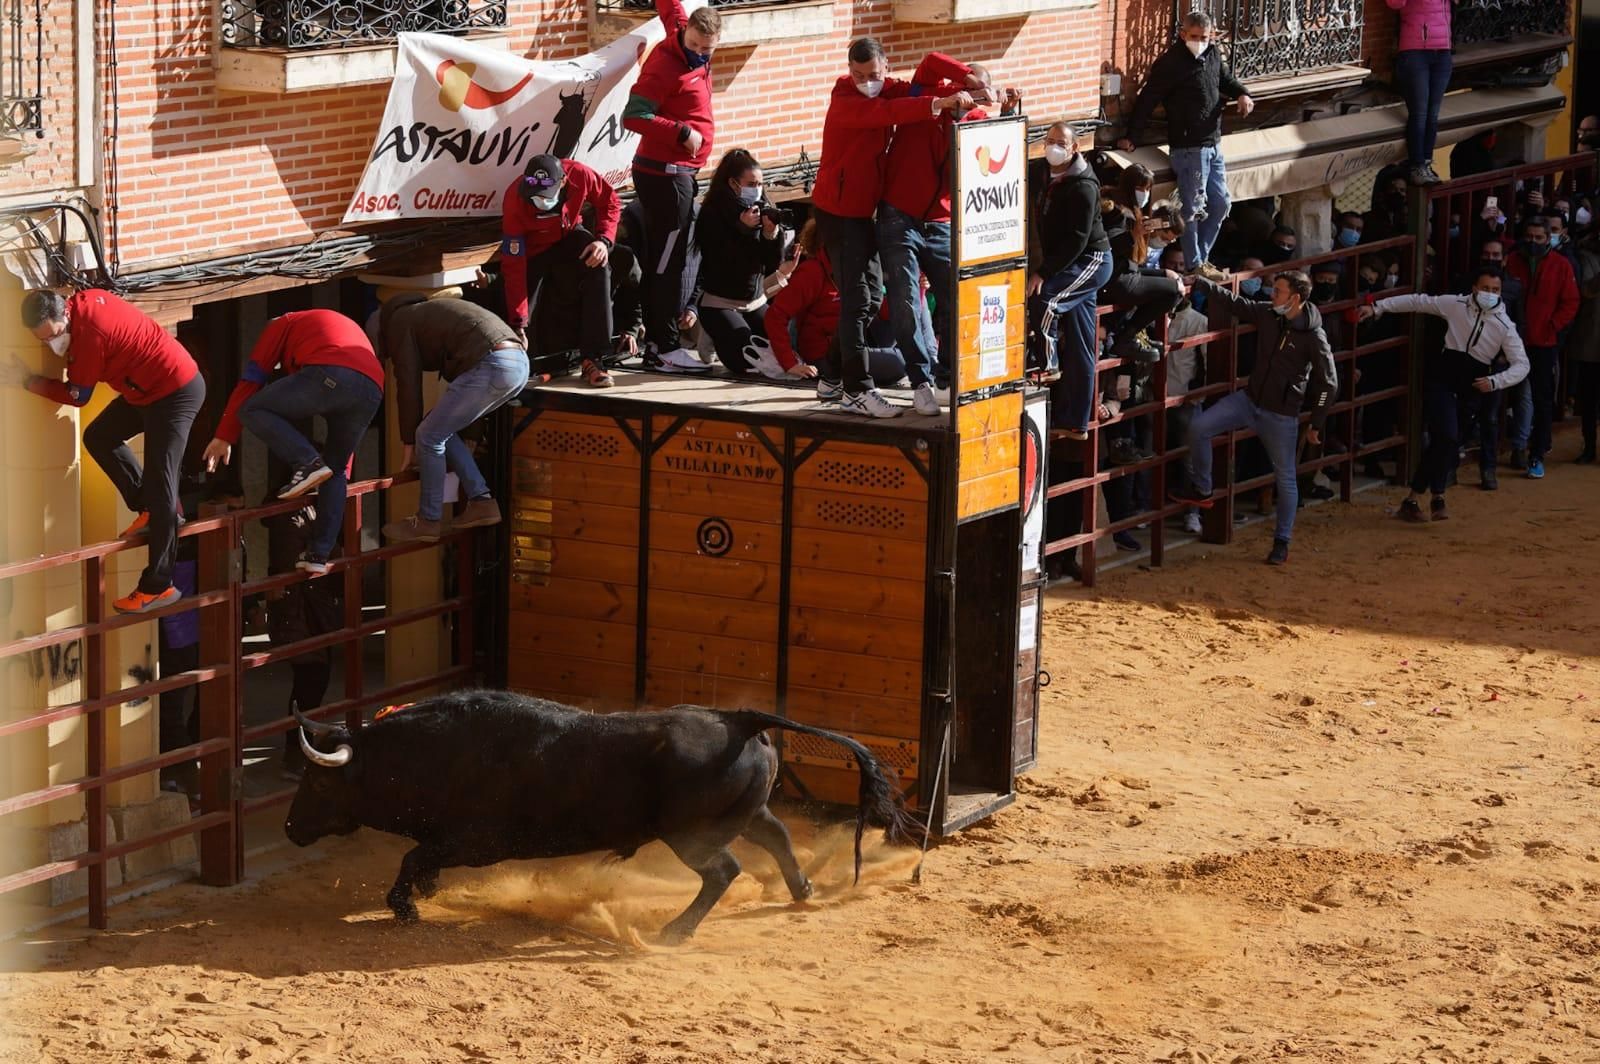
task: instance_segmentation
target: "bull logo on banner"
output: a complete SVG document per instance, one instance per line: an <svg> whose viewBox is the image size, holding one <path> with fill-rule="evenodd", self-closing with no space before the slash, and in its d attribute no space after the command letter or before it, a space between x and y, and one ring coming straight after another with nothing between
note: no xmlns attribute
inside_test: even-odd
<svg viewBox="0 0 1600 1064"><path fill-rule="evenodd" d="M616 186L627 184L637 137L622 127L622 114L646 54L664 35L660 20L653 18L594 53L560 61L534 62L445 34L409 33L400 35L395 76L367 165L343 218L345 224L412 218L499 215L504 191L531 157L544 152L586 163Z"/></svg>

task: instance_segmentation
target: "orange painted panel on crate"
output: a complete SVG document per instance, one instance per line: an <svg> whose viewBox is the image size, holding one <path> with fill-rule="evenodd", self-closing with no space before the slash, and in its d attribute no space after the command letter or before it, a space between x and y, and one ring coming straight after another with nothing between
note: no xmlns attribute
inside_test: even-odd
<svg viewBox="0 0 1600 1064"><path fill-rule="evenodd" d="M832 730L851 732L863 731L891 737L914 739L921 734L920 703L914 700L896 699L887 697L861 698L852 693L806 687L791 683L786 696L786 713L797 721Z"/></svg>
<svg viewBox="0 0 1600 1064"><path fill-rule="evenodd" d="M824 442L793 474L798 496L801 490L815 491L833 497L844 495L870 495L912 500L926 500L928 493L927 482L921 473L897 446L844 445ZM810 441L797 440L797 451L804 450Z"/></svg>
<svg viewBox="0 0 1600 1064"><path fill-rule="evenodd" d="M961 483L958 489L958 517L965 518L995 511L1018 505L1020 497L1020 477L1015 469Z"/></svg>
<svg viewBox="0 0 1600 1064"><path fill-rule="evenodd" d="M513 455L524 457L634 467L639 465L638 449L626 432L611 418L550 412L541 414L517 435L513 443ZM640 423L630 420L629 425L636 437L640 431Z"/></svg>
<svg viewBox="0 0 1600 1064"><path fill-rule="evenodd" d="M514 610L510 612L507 640L512 653L557 658L569 655L631 667L636 657L636 629L634 624L591 620L539 612Z"/></svg>
<svg viewBox="0 0 1600 1064"><path fill-rule="evenodd" d="M620 666L615 663L579 658L570 654L555 658L525 654L512 656L507 663L507 683L511 689L586 708L614 710L633 708L634 703L635 672L631 666Z"/></svg>
<svg viewBox="0 0 1600 1064"><path fill-rule="evenodd" d="M630 465L602 465L570 461L513 456L511 464L513 503L520 496L582 500L611 504L637 501L639 489L639 468L637 462Z"/></svg>
<svg viewBox="0 0 1600 1064"><path fill-rule="evenodd" d="M652 461L654 469L674 474L707 477L736 484L749 483L775 486L781 484L782 470L780 459L769 450L766 441L778 443L771 435L743 425L700 419L690 421L657 445Z"/></svg>
<svg viewBox="0 0 1600 1064"><path fill-rule="evenodd" d="M775 643L760 642L741 636L723 636L651 623L646 652L648 661L652 667L668 667L683 671L729 676L765 684L776 684L778 649Z"/></svg>
<svg viewBox="0 0 1600 1064"><path fill-rule="evenodd" d="M814 529L849 532L866 536L883 537L925 543L928 517L926 504L920 501L885 498L865 498L818 492L796 491L794 500L793 523L796 529ZM797 531L797 537L806 534Z"/></svg>
<svg viewBox="0 0 1600 1064"><path fill-rule="evenodd" d="M513 582L509 594L509 607L514 615L521 611L536 611L556 617L586 618L634 625L637 617L638 596L633 580L618 582L568 577L551 577L541 584Z"/></svg>

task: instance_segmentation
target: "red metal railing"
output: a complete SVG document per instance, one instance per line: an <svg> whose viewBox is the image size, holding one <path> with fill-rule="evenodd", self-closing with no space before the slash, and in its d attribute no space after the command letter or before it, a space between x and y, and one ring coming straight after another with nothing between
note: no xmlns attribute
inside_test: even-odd
<svg viewBox="0 0 1600 1064"><path fill-rule="evenodd" d="M1 895L87 868L89 925L107 927L109 862L189 834L199 834L200 879L210 885L231 885L243 879L243 819L252 812L289 801L293 786L244 801L241 787L246 744L294 728L292 716L245 727L245 679L250 670L317 650L341 646L344 657L344 698L313 711L316 717L341 716L352 729L360 726L364 709L463 679L473 672L473 558L470 550L456 551L456 593L442 601L364 621L360 581L365 568L433 547L425 543L398 544L364 552L360 548L360 500L417 478L411 474L349 484L343 533L344 555L332 564L344 587L344 628L260 652L244 653L242 614L246 597L318 578L296 570L245 583L241 569L243 534L248 523L300 509L303 499L217 513L184 524L180 537L198 537L198 593L170 606L138 615L106 615L106 558L144 545L144 539L111 541L0 566L0 581L81 566L85 623L0 643L0 660L84 640L83 700L0 723L0 739L75 718L84 720L85 773L76 779L0 798L0 816L83 794L87 813L87 849L82 853L29 867L0 878ZM200 811L185 823L135 839L109 843L105 835L109 785L197 758L200 763ZM107 688L105 639L110 631L197 609L201 611L199 667L111 692ZM132 762L108 765L105 710L187 687L197 688L200 741ZM454 620L454 663L432 675L366 691L361 656L364 637L426 619L448 617ZM441 543L466 538L463 531L448 534Z"/></svg>
<svg viewBox="0 0 1600 1064"><path fill-rule="evenodd" d="M1094 585L1097 547L1102 539L1146 523L1150 526L1150 564L1162 565L1167 533L1165 521L1185 508L1166 499L1168 467L1187 458L1187 441L1168 441L1166 411L1225 395L1246 385L1239 373L1239 339L1254 332L1255 327L1210 314L1211 330L1168 346L1169 354L1153 367L1151 400L1123 407L1116 415L1091 427L1087 441L1068 445L1087 473L1071 479L1058 478L1052 468L1047 499L1082 493L1082 531L1046 542L1047 557L1078 548L1083 584ZM1337 469L1340 499L1350 500L1357 461L1398 448L1400 476L1409 470L1410 444L1404 416L1396 420L1402 430L1364 444L1358 437L1358 413L1379 402L1409 402L1410 386L1406 383L1360 393L1357 386L1356 360L1388 350L1400 351L1409 364L1409 337L1401 336L1334 350L1339 371L1339 394L1328 413L1328 428L1340 428L1347 450L1300 461L1299 474ZM1359 304L1357 289L1362 258L1399 261L1403 284L1383 294L1401 294L1415 290L1410 274L1416 239L1406 236L1338 250L1232 277L1230 287L1237 292L1238 281L1257 276L1270 285L1272 276L1289 268L1312 272L1317 264L1336 261L1343 265L1340 298L1319 307L1325 316L1343 315ZM1205 513L1201 539L1214 543L1231 543L1235 526L1233 518L1237 496L1272 485L1273 473L1236 481L1235 461L1238 444L1256 435L1245 429L1219 438L1214 488L1217 505ZM1152 416L1152 457L1136 463L1100 469L1101 434L1108 426ZM1096 513L1095 494L1114 479L1148 472L1150 507L1101 527ZM1169 396L1167 374L1172 351L1206 346L1207 383L1181 396ZM1132 359L1100 359L1099 373L1132 372ZM1124 308L1102 307L1100 314L1115 313Z"/></svg>

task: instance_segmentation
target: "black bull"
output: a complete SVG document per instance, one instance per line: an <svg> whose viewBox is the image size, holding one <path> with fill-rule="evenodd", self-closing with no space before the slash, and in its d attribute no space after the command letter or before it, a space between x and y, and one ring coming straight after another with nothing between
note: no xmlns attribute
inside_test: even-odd
<svg viewBox="0 0 1600 1064"><path fill-rule="evenodd" d="M847 737L751 710L724 712L683 705L665 711L595 715L548 701L499 692L473 691L435 697L384 716L356 733L298 716L309 763L284 825L288 838L303 847L328 834L350 834L364 825L413 839L418 845L406 854L386 902L400 921L418 918L411 894L432 895L440 869L610 850L624 858L658 838L703 879L693 903L662 930L662 939L673 942L689 937L742 869L728 846L740 835L773 854L796 901L810 897L812 887L797 863L786 827L766 807L778 770L778 754L764 732L774 727L819 736L843 745L855 756L861 778L855 842L856 876L860 873L862 833L869 819L893 842L911 842L921 831L867 749Z"/></svg>

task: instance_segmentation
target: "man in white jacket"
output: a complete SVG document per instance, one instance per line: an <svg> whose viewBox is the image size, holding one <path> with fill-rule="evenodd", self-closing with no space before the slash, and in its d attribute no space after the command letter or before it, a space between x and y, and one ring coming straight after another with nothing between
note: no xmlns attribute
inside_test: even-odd
<svg viewBox="0 0 1600 1064"><path fill-rule="evenodd" d="M1450 474L1459 462L1459 420L1462 406L1469 406L1488 416L1489 398L1525 378L1530 366L1523 342L1504 307L1501 276L1498 270L1487 266L1479 271L1471 292L1465 295L1404 295L1382 299L1359 309L1360 320L1367 321L1388 312L1432 314L1445 320L1448 329L1443 350L1426 359L1423 404L1428 444L1397 516L1411 522L1439 521L1449 517L1444 496ZM1425 490L1431 491L1430 515L1423 514L1418 496Z"/></svg>

